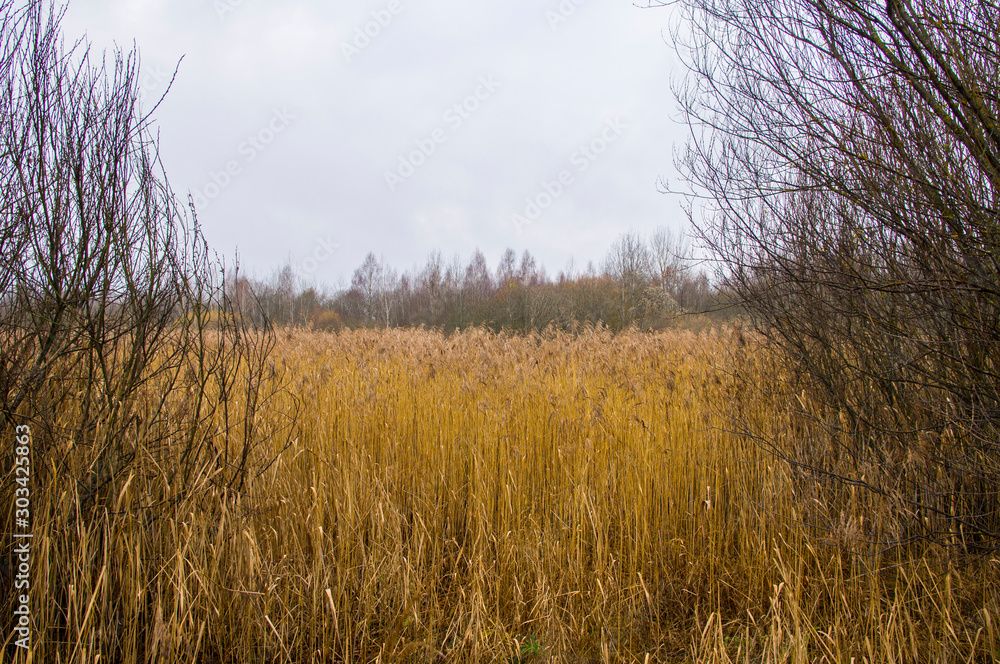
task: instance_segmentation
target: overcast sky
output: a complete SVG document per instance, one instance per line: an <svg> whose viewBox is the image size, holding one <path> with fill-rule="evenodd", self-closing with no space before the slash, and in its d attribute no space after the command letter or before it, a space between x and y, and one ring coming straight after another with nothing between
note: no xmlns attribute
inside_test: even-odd
<svg viewBox="0 0 1000 664"><path fill-rule="evenodd" d="M676 76L675 57L665 41L671 10L640 8L630 0L524 0L485 3L451 0L374 0L367 2L266 2L262 0L71 0L64 27L68 39L85 33L96 49L138 46L142 59L144 97L157 100L182 56L177 80L155 115L164 163L174 190L194 195L208 242L227 257L239 252L242 267L262 277L289 258L306 280L333 285L348 278L369 250L403 270L423 262L433 249L466 260L478 246L493 268L505 247L531 251L553 275L574 259L577 269L601 259L618 234L632 229L649 235L658 225L680 230L687 223L678 197L657 192L658 178L674 179L673 150L685 140L669 85Z"/></svg>

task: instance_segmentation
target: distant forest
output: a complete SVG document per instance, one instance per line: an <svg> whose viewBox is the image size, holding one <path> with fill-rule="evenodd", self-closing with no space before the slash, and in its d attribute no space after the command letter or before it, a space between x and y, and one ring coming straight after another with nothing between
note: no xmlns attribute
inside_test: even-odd
<svg viewBox="0 0 1000 664"><path fill-rule="evenodd" d="M647 240L634 232L621 235L598 267L591 262L580 273L568 268L551 277L527 250L520 256L508 247L494 270L478 248L466 264L457 257L447 263L438 251L431 254L422 267L401 273L371 252L354 272L349 286L331 290L304 285L290 262L264 280L231 275L228 291L236 296L240 309L278 325L291 325L323 330L360 327L391 327L426 326L450 331L475 326L520 332L541 331L550 327L571 331L586 325L601 325L616 331L635 326L641 329L655 329L696 322L697 326L728 318L738 310L716 289L684 238L661 228Z"/></svg>

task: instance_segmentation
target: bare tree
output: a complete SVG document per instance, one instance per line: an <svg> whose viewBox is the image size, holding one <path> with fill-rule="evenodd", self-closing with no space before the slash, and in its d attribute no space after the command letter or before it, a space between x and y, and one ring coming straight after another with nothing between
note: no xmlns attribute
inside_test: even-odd
<svg viewBox="0 0 1000 664"><path fill-rule="evenodd" d="M480 300L484 299L490 295L493 289L493 283L485 257L481 251L477 249L474 252L466 269L463 287L473 298Z"/></svg>
<svg viewBox="0 0 1000 664"><path fill-rule="evenodd" d="M200 363L196 374L206 381L199 398L210 400L207 383L222 380L227 391L237 379L222 368L223 357L262 358L270 344L266 328L251 335L237 303L249 298L226 289L223 266L211 259L195 219L178 203L159 165L157 147L150 135L147 115L139 106L139 56L114 52L110 70L81 46L63 51L59 24L64 10L48 10L43 2L29 2L17 9L11 2L0 2L0 86L0 180L0 235L4 248L0 262L0 281L3 317L0 338L0 408L8 423L27 416L58 438L77 436L82 447L94 447L99 464L114 476L114 458L124 466L133 455L125 429L134 425L133 399L158 380L183 381L194 349ZM104 448L94 445L92 431L99 421L107 442ZM204 336L209 326L219 334L211 345ZM67 378L75 374L83 378L79 384ZM230 283L241 282L236 269Z"/></svg>
<svg viewBox="0 0 1000 664"><path fill-rule="evenodd" d="M396 299L396 290L399 284L398 273L383 260L377 259L373 253L369 252L362 264L356 269L352 278L351 289L358 294L362 310L362 316L372 322L377 322L388 328L391 323L391 315Z"/></svg>
<svg viewBox="0 0 1000 664"><path fill-rule="evenodd" d="M745 303L759 331L782 349L813 407L801 416L830 441L828 454L819 454L812 440L795 449L773 441L773 449L816 477L865 488L893 516L871 541L889 544L924 538L976 548L996 548L1000 542L1000 285L1000 38L997 5L989 0L896 0L869 4L845 0L682 0L683 16L674 37L691 73L677 92L693 135L681 164L694 188L692 215L703 241L721 261L720 278Z"/></svg>
<svg viewBox="0 0 1000 664"><path fill-rule="evenodd" d="M616 241L605 260L604 271L615 283L617 294L617 319L611 322L616 326L627 327L642 318L646 301L646 290L653 278L653 260L648 248L640 236L634 233L626 233Z"/></svg>
<svg viewBox="0 0 1000 664"><path fill-rule="evenodd" d="M237 498L261 460L262 426L259 408L272 395L266 361L274 339L267 324L257 328L239 304L253 305L253 298L226 288L224 265L212 258L193 215L175 198L160 165L147 114L139 105L139 57L134 53L94 58L82 43L65 50L59 25L64 12L38 0L17 4L0 0L0 265L0 412L6 425L32 425L32 497L66 491L78 501L70 514L53 513L50 532L84 533L106 508L135 519L142 533L182 498L215 486ZM125 495L121 487L139 477L151 490ZM155 558L156 538L150 536L136 556ZM100 607L97 611L124 611L135 598L112 597L121 605ZM11 482L0 487L0 502L13 505ZM113 644L100 643L98 652L113 660ZM99 520L87 537L106 537ZM2 518L5 530L11 531L10 510ZM229 283L241 283L237 269ZM152 617L133 616L140 623Z"/></svg>
<svg viewBox="0 0 1000 664"><path fill-rule="evenodd" d="M537 266L535 258L531 255L529 251L525 250L522 255L520 266L517 272L517 277L521 284L525 286L530 286L537 282L538 278Z"/></svg>
<svg viewBox="0 0 1000 664"><path fill-rule="evenodd" d="M418 279L420 288L425 294L426 300L426 317L422 322L433 324L439 324L440 318L445 306L445 278L442 258L440 252L434 251L428 257L427 262L420 274Z"/></svg>
<svg viewBox="0 0 1000 664"><path fill-rule="evenodd" d="M512 248L507 248L502 255L497 268L497 278L498 286L503 286L516 277L516 254Z"/></svg>
<svg viewBox="0 0 1000 664"><path fill-rule="evenodd" d="M665 227L659 227L650 240L651 259L659 287L676 298L686 267L686 260L689 254L689 246L683 234L676 235Z"/></svg>
<svg viewBox="0 0 1000 664"><path fill-rule="evenodd" d="M378 303L381 320L386 329L392 325L393 310L397 307L398 299L397 292L400 286L400 282L398 274L396 270L389 266L384 259L381 262L382 269L379 276L378 287Z"/></svg>

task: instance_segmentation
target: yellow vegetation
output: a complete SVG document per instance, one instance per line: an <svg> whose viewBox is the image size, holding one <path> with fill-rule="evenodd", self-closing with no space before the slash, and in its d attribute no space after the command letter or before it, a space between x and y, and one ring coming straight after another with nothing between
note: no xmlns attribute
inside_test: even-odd
<svg viewBox="0 0 1000 664"><path fill-rule="evenodd" d="M175 495L153 463L116 485L107 507L70 526L79 490L49 491L35 519L36 661L189 661L216 662L863 662L994 661L1000 655L997 559L958 566L939 550L892 552L893 558L851 556L800 524L800 503L784 465L727 431L733 412L763 431L790 426L785 408L768 392L736 381L730 372L737 362L763 385L781 380L766 354L724 332L691 332L510 336L474 330L448 336L429 331L358 331L337 333L280 332L273 373L288 389L261 414L298 412L292 445L239 496L225 495L206 478L200 490ZM120 508L137 495L163 496L163 517L139 528L137 516Z"/></svg>

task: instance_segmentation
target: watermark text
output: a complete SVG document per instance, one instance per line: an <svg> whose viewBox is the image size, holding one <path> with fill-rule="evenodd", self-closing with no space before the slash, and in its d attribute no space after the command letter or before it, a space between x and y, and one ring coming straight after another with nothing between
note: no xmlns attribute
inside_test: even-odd
<svg viewBox="0 0 1000 664"><path fill-rule="evenodd" d="M606 152L609 146L618 140L629 124L620 117L607 120L600 133L588 142L579 146L570 156L569 161L573 169L561 169L554 179L542 181L540 190L534 195L525 198L525 205L521 212L512 215L512 222L517 232L521 233L524 227L537 221L542 215L576 180L574 173L583 173Z"/></svg>
<svg viewBox="0 0 1000 664"><path fill-rule="evenodd" d="M449 129L437 127L427 135L414 141L415 148L407 153L398 155L397 168L384 171L384 177L390 191L394 192L398 186L415 173L437 150L439 146L448 141ZM502 85L493 75L480 77L477 85L473 92L444 112L441 120L453 131L459 129Z"/></svg>
<svg viewBox="0 0 1000 664"><path fill-rule="evenodd" d="M297 117L286 109L275 109L269 121L257 132L246 137L236 148L236 158L228 160L223 168L209 172L209 182L191 191L191 196L196 208L200 210L207 209L236 178L243 173L245 167L257 159L277 137L290 126Z"/></svg>
<svg viewBox="0 0 1000 664"><path fill-rule="evenodd" d="M31 475L31 431L27 425L20 425L15 428L14 462L15 502L15 528L12 535L14 542L13 552L15 601L14 606L14 641L17 648L30 649L31 634L30 585L31 540L32 536L31 527L30 479Z"/></svg>

